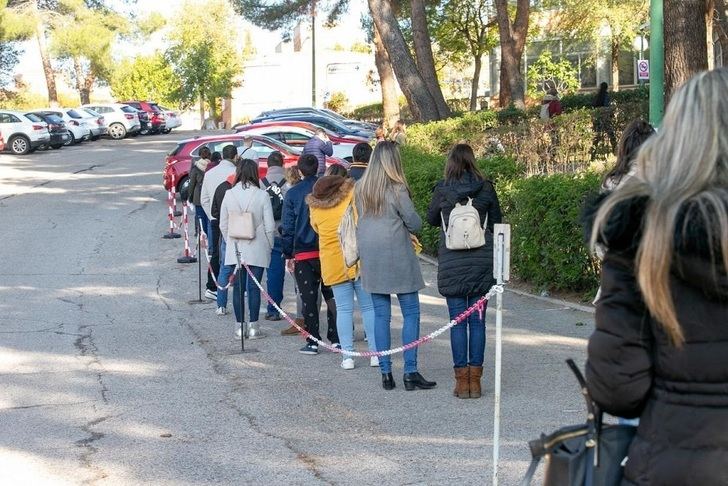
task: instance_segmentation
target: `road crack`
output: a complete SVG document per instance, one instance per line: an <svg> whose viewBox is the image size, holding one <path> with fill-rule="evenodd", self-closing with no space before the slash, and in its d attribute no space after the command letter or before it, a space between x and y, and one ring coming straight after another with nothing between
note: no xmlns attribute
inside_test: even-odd
<svg viewBox="0 0 728 486"><path fill-rule="evenodd" d="M88 422L79 428L89 436L75 442L76 447L83 449L78 458L82 468L87 469L93 472L94 476L88 479L84 480L82 484L93 484L109 476L102 468L93 464L92 458L99 451L95 443L105 437L104 433L94 431L93 428L111 417L109 414L95 419Z"/></svg>

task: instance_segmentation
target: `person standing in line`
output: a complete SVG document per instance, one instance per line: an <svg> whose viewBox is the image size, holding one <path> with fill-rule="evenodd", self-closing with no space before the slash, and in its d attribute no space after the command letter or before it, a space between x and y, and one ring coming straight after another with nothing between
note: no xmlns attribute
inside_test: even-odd
<svg viewBox="0 0 728 486"><path fill-rule="evenodd" d="M602 191L613 191L635 174L636 167L634 163L639 149L645 141L655 133L654 128L648 123L639 119L635 119L626 128L623 133L618 144L616 165L604 176L602 184Z"/></svg>
<svg viewBox="0 0 728 486"><path fill-rule="evenodd" d="M356 181L359 181L363 175L367 167L373 148L367 143L362 142L355 145L352 151L353 162L349 170L349 176Z"/></svg>
<svg viewBox="0 0 728 486"><path fill-rule="evenodd" d="M215 167L221 162L222 158L220 152L214 151L211 156L210 163L207 168L207 170L210 170Z"/></svg>
<svg viewBox="0 0 728 486"><path fill-rule="evenodd" d="M382 142L387 140L386 136L386 132L384 128L385 127L380 126L375 129L374 139L372 141L372 145L376 145L377 143Z"/></svg>
<svg viewBox="0 0 728 486"><path fill-rule="evenodd" d="M360 259L362 288L372 295L375 315L375 342L378 351L388 350L391 344L391 295L396 293L404 320L402 330L402 343L407 344L419 339L420 319L419 290L425 287L418 259L413 246L414 234L422 229L422 220L416 211L403 173L397 144L390 142L381 142L374 148L366 173L356 185L355 201L358 214L357 243ZM417 348L404 351L404 383L406 390L427 389L435 387L437 383L426 380L417 370ZM379 358L383 389L390 390L395 387L389 355Z"/></svg>
<svg viewBox="0 0 728 486"><path fill-rule="evenodd" d="M283 156L279 151L274 151L269 154L267 161L268 170L265 178L261 180L262 188L268 193L273 211L276 229L270 265L267 269L267 292L279 308L282 304L285 275L285 263L283 259L281 248L281 241L279 229L281 221L283 201L288 188L283 164ZM265 320L280 321L282 317L273 305L268 302Z"/></svg>
<svg viewBox="0 0 728 486"><path fill-rule="evenodd" d="M212 202L215 192L219 185L236 172L236 167L235 162L237 158L237 153L235 145L226 145L223 149L223 160L215 167L208 170L205 174L200 195L200 202L210 221L207 233L209 238L209 250L211 258L211 264L212 270L215 275L219 275L220 271L220 241L219 223L218 219L212 217ZM205 293L206 298L213 300L217 300L217 290L212 291L209 288ZM220 285L224 286L225 282L217 281Z"/></svg>
<svg viewBox="0 0 728 486"><path fill-rule="evenodd" d="M217 306L216 315L221 316L227 315L228 290L226 287L231 277L235 279L234 270L234 265L226 265L224 262L224 256L226 252L227 242L225 235L221 232L219 240L219 252L222 257L220 267L219 277L218 278L220 286L225 288L218 289L216 300ZM236 172L228 176L217 188L214 195L211 208L211 215L219 221L223 201L226 194L233 186L237 177L237 169ZM236 164L239 170L241 160L237 159Z"/></svg>
<svg viewBox="0 0 728 486"><path fill-rule="evenodd" d="M324 175L326 170L326 158L333 155L333 145L326 133L322 128L317 128L314 136L306 142L301 155L313 155L317 160L318 164L316 176L320 177Z"/></svg>
<svg viewBox="0 0 728 486"><path fill-rule="evenodd" d="M333 345L340 346L336 325L336 310L334 296L330 287L324 285L322 281L318 236L310 225L309 208L305 199L311 193L318 178L316 173L319 166L316 157L310 153L299 157L298 167L303 177L302 181L288 190L285 195L281 228L282 252L286 259L295 261L295 277L301 297L305 328L314 338L320 340L319 325L319 288L327 304L328 330L327 337ZM306 345L298 351L303 354L314 355L318 354L318 344L309 338Z"/></svg>
<svg viewBox="0 0 728 486"><path fill-rule="evenodd" d="M438 291L446 298L450 319L454 319L484 296L495 282L493 275L493 225L501 223L502 216L498 198L492 183L484 178L478 168L472 148L464 143L453 146L445 165L444 178L436 184L427 215L428 224L441 228L438 255ZM485 346L485 314L476 311L463 322L451 328L450 333L454 372L456 382L453 394L459 398L480 398ZM485 228L485 246L466 250L452 250L447 248L445 234L451 211L459 204L467 204L470 200L477 211L480 226Z"/></svg>
<svg viewBox="0 0 728 486"><path fill-rule="evenodd" d="M220 212L220 230L227 243L223 262L228 266L237 264L237 250L241 262L247 264L257 280L261 280L264 269L270 265L271 252L274 243L275 225L270 199L267 192L259 188L258 162L248 159L243 159L239 167L232 188L225 193ZM239 276L235 281L233 292L233 304L236 321L236 335L239 339L244 331L250 339L264 337L258 326L261 299L260 290L249 277L245 269L241 267ZM251 213L255 234L252 239L235 239L229 233L230 219L244 212ZM243 299L241 297L241 289L247 289L249 319L246 323Z"/></svg>
<svg viewBox="0 0 728 486"><path fill-rule="evenodd" d="M209 226L209 219L202 206L200 197L205 173L208 169L211 162L210 160L212 155L208 147L204 145L199 152L200 158L193 164L189 174L189 181L190 179L188 202L194 205L195 209L195 226L196 234L200 235L200 229L207 233ZM207 274L206 292L217 293L217 288L211 271L208 267Z"/></svg>
<svg viewBox="0 0 728 486"><path fill-rule="evenodd" d="M355 182L346 176L333 174L323 177L314 184L312 193L305 198L310 208L311 225L319 236L319 242L322 276L325 285L331 286L336 300L337 314L336 325L342 349L354 352L353 319L355 295L361 311L363 324L369 337L369 351L376 351L374 335L374 311L371 295L362 289L357 264L350 268L346 267L338 234L338 229L346 210L352 202ZM353 357L343 355L341 367L348 370L356 367ZM378 358L374 357L370 358L370 366L379 366ZM337 166L332 165L327 172Z"/></svg>
<svg viewBox="0 0 728 486"><path fill-rule="evenodd" d="M390 134L389 140L399 145L400 146L404 146L406 143L406 123L402 120L398 120L395 125Z"/></svg>
<svg viewBox="0 0 728 486"><path fill-rule="evenodd" d="M254 139L250 136L244 136L243 138L242 145L237 148L238 158L243 159L248 159L252 160L257 163L259 162L259 155L253 147Z"/></svg>
<svg viewBox="0 0 728 486"><path fill-rule="evenodd" d="M674 94L667 109L661 129L644 143L637 156L637 173L592 207L586 230L592 249L599 243L606 248L601 277L602 295L596 307L596 328L589 340L586 379L591 397L603 411L621 417L641 419L629 448L622 483L636 486L659 485L728 485L728 360L728 215L728 69L721 68L696 75Z"/></svg>
<svg viewBox="0 0 728 486"><path fill-rule="evenodd" d="M300 182L302 179L301 173L296 166L291 166L284 169L286 182L285 187L286 191ZM296 298L296 316L294 320L299 327L305 328L305 322L304 324L301 296L294 278L294 290ZM281 331L281 335L291 336L292 335L297 335L299 332L295 326L291 324L285 329ZM293 261L285 261L284 257L284 263L288 272L293 276L295 270L293 265ZM279 223L278 229L280 236L281 232Z"/></svg>

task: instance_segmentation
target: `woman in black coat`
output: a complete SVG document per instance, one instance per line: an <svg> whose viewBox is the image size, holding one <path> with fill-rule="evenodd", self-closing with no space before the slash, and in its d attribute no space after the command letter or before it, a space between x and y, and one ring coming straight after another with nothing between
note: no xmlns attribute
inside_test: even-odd
<svg viewBox="0 0 728 486"><path fill-rule="evenodd" d="M641 419L625 465L623 485L728 485L728 116L728 70L720 69L697 75L673 96L662 129L644 144L637 158L638 173L599 203L590 233L592 246L599 242L607 248L601 276L602 295L597 303L596 329L589 342L586 373L590 395L605 412L622 417Z"/></svg>
<svg viewBox="0 0 728 486"><path fill-rule="evenodd" d="M475 163L475 158L472 148L465 144L458 144L451 150L446 163L444 179L436 183L427 216L429 224L441 228L438 255L438 290L446 299L451 320L456 317L483 297L495 282L493 278L493 225L501 222L502 217L499 203L493 184L483 178ZM484 316L475 311L466 321L451 328L451 345L456 383L454 394L460 398L479 398L481 394L481 379L483 367L485 343L485 327ZM457 203L466 204L470 200L480 216L480 224L486 226L486 245L467 250L451 250L447 248L442 221L447 226L451 212Z"/></svg>

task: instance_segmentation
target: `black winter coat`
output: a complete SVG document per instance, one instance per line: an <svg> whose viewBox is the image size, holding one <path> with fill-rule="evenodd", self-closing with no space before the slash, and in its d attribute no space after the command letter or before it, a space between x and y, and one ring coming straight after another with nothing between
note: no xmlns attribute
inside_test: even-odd
<svg viewBox="0 0 728 486"><path fill-rule="evenodd" d="M674 239L675 255L670 281L678 319L685 336L683 348L674 348L660 324L651 317L640 295L634 269L646 203L646 198L637 198L618 206L610 218L603 242L607 248L602 270L602 294L597 304L596 329L589 342L586 372L589 389L594 399L606 412L623 417L641 417L638 432L630 448L623 485L728 485L728 276L724 268L714 262L723 260L708 245L706 227L715 223L704 219L696 209L681 210Z"/></svg>
<svg viewBox="0 0 728 486"><path fill-rule="evenodd" d="M453 182L439 181L435 187L427 215L427 221L431 226L442 227L441 213L446 225L450 214L456 203L466 203L468 198L473 198L473 206L479 211L481 226L487 218L486 246L470 250L450 250L446 248L444 231L441 227L438 255L438 288L441 295L448 297L483 296L495 282L493 278L493 225L502 222L502 216L500 206L493 184L489 181L479 180L468 172L461 180Z"/></svg>

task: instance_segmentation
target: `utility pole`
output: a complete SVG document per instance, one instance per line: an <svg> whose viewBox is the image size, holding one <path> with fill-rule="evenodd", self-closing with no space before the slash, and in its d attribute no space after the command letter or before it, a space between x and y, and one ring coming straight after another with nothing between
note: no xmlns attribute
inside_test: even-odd
<svg viewBox="0 0 728 486"><path fill-rule="evenodd" d="M311 4L311 26L312 60L312 107L317 107L316 82L316 1L314 0Z"/></svg>
<svg viewBox="0 0 728 486"><path fill-rule="evenodd" d="M650 123L655 127L659 127L662 121L664 110L664 31L663 0L651 0L650 11L650 85L649 89L650 111L649 115Z"/></svg>

